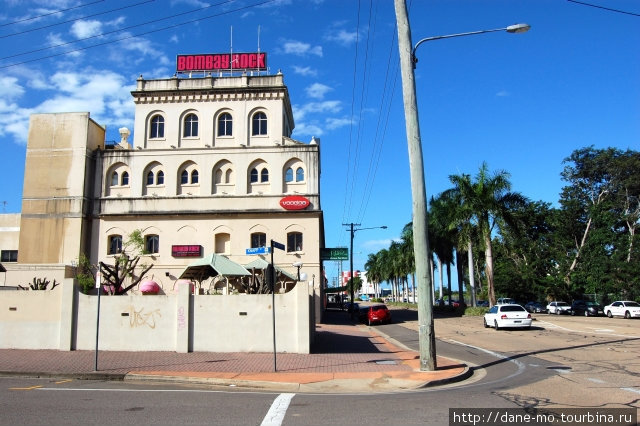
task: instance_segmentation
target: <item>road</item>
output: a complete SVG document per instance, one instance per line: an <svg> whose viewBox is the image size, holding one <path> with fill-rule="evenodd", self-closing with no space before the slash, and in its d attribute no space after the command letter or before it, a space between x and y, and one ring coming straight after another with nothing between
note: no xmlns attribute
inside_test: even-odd
<svg viewBox="0 0 640 426"><path fill-rule="evenodd" d="M0 380L0 425L84 425L88 424L184 425L258 425L262 424L285 425L444 425L449 424L449 409L538 407L543 408L573 408L640 407L640 320L537 315L531 330L496 330L483 328L481 317L436 318L437 354L461 360L473 365L474 376L465 382L410 392L357 395L305 394L283 394L171 384L85 381L57 381L45 379L4 378ZM393 324L374 327L379 331L409 347L417 350L416 311L395 310Z"/></svg>

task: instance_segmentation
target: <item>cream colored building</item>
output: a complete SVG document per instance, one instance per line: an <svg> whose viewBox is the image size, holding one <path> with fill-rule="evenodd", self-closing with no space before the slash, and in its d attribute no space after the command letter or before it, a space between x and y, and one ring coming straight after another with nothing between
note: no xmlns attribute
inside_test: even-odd
<svg viewBox="0 0 640 426"><path fill-rule="evenodd" d="M6 269L5 285L25 285L35 276L62 279L69 277L81 253L87 254L92 263L111 263L131 232L141 230L148 251L142 262L154 265L146 277L159 283L165 293L175 291L175 282L188 264L211 253L221 254L242 265L250 264L257 256L246 254L247 249L267 245L273 240L284 245L286 250L274 250L275 265L295 276L300 269L302 285L308 286L310 295L314 295L315 317L319 319L321 276L320 248L324 247L323 215L320 204L320 142L313 137L308 144L291 139L294 123L288 91L282 73L274 75L185 78L145 80L141 75L132 94L135 105L135 122L131 144L129 129L120 129L122 140L114 144L105 143L105 130L86 113L35 114L31 117L28 140L22 206L18 233L16 217L0 218L2 251L18 251L17 262L2 262ZM260 255L268 262L271 255ZM193 257L195 247L200 257Z"/></svg>

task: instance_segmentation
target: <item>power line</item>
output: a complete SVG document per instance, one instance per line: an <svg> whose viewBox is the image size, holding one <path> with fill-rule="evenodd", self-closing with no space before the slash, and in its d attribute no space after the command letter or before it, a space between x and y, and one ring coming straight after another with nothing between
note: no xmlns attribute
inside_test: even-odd
<svg viewBox="0 0 640 426"><path fill-rule="evenodd" d="M154 33L201 21L255 7L274 2L275 0L266 0L261 2L231 10L188 21L149 31L133 35L128 36L113 40L67 51L42 57L6 65L0 66L0 69L4 69L16 66L51 58L65 55L89 49L130 39L135 38Z"/></svg>
<svg viewBox="0 0 640 426"><path fill-rule="evenodd" d="M127 9L133 7L143 4L148 3L155 1L156 0L146 0L135 4L114 9L93 14L84 16L79 18L72 19L65 21L55 23L40 27L30 29L19 32L14 33L0 36L0 39L28 33L52 27L61 25L72 22L78 21L84 19L106 14L121 10Z"/></svg>
<svg viewBox="0 0 640 426"><path fill-rule="evenodd" d="M640 16L640 14L638 13L629 12L617 9L610 8L602 6L592 4L575 0L566 0L573 3L574 3L583 5L595 8L606 10L618 13L626 14L634 16Z"/></svg>
<svg viewBox="0 0 640 426"><path fill-rule="evenodd" d="M69 11L75 9L81 8L87 6L97 3L103 2L105 0L98 0L93 2L87 3L72 7L64 9L62 9L47 13L28 18L26 18L7 23L1 24L0 23L0 27L3 27L16 24L25 22L42 18L48 16L63 12Z"/></svg>

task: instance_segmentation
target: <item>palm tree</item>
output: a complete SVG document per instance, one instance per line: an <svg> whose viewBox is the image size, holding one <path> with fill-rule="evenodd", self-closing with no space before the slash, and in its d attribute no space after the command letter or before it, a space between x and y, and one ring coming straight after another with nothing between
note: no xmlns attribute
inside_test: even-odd
<svg viewBox="0 0 640 426"><path fill-rule="evenodd" d="M450 181L454 184L454 188L445 192L445 196L457 201L458 208L454 217L454 222L461 226L471 224L476 226L484 246L485 256L485 271L489 299L492 306L496 303L494 287L492 243L492 232L503 223L509 225L513 223L512 217L510 213L514 208L525 205L527 199L519 193L510 191L511 185L509 181L509 174L505 171L500 171L489 175L488 165L484 161L473 183L469 175L464 174L450 176Z"/></svg>
<svg viewBox="0 0 640 426"><path fill-rule="evenodd" d="M434 252L438 259L440 267L441 284L442 286L442 264L446 265L448 283L447 287L449 304L451 304L451 266L454 262L455 234L457 229L451 226L451 205L445 197L439 197L436 199L432 197L430 201L429 222L429 247Z"/></svg>
<svg viewBox="0 0 640 426"><path fill-rule="evenodd" d="M383 280L381 260L382 257L381 252L374 254L369 254L367 261L364 266L366 272L367 280L372 283L376 291L376 296L379 296L380 292L380 284Z"/></svg>

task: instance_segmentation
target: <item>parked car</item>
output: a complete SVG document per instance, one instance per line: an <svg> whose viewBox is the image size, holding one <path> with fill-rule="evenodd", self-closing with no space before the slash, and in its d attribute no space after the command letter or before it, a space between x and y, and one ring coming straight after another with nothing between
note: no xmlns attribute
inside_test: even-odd
<svg viewBox="0 0 640 426"><path fill-rule="evenodd" d="M477 302L477 306L480 307L489 307L490 305L488 301L480 300L478 301Z"/></svg>
<svg viewBox="0 0 640 426"><path fill-rule="evenodd" d="M360 307L359 314L359 320L368 324L369 325L376 323L391 323L392 319L391 314L386 305L382 304L373 304L375 305L364 306Z"/></svg>
<svg viewBox="0 0 640 426"><path fill-rule="evenodd" d="M577 300L572 303L571 310L571 315L597 316L604 313L602 307L598 303L590 301Z"/></svg>
<svg viewBox="0 0 640 426"><path fill-rule="evenodd" d="M483 320L485 328L494 327L497 331L501 328L530 328L532 323L531 314L525 310L525 308L520 305L514 304L504 304L502 305L495 305L485 314Z"/></svg>
<svg viewBox="0 0 640 426"><path fill-rule="evenodd" d="M516 304L516 303L515 299L509 298L498 298L496 303L497 305L508 304Z"/></svg>
<svg viewBox="0 0 640 426"><path fill-rule="evenodd" d="M346 303L345 301L343 305L344 309L348 312L352 312L353 311L357 313L358 313L359 307L359 303L352 303L348 301Z"/></svg>
<svg viewBox="0 0 640 426"><path fill-rule="evenodd" d="M546 307L546 309L547 313L560 315L561 314L570 314L571 312L571 306L567 303L563 301L554 301L549 303Z"/></svg>
<svg viewBox="0 0 640 426"><path fill-rule="evenodd" d="M545 313L546 311L546 307L542 303L538 302L531 301L524 305L524 307L528 312L533 313Z"/></svg>
<svg viewBox="0 0 640 426"><path fill-rule="evenodd" d="M604 313L610 318L614 316L622 316L627 319L632 318L640 318L640 304L634 301L616 301L608 305L603 308Z"/></svg>

